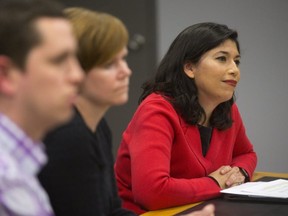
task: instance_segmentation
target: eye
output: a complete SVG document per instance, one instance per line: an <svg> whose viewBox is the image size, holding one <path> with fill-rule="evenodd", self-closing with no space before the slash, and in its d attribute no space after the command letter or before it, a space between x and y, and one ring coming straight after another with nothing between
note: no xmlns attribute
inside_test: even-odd
<svg viewBox="0 0 288 216"><path fill-rule="evenodd" d="M235 60L234 61L237 66L241 65L240 64L240 60L238 59L237 59Z"/></svg>
<svg viewBox="0 0 288 216"><path fill-rule="evenodd" d="M50 59L50 61L52 64L59 65L63 64L68 58L69 55L66 53L62 53L64 54L61 54Z"/></svg>
<svg viewBox="0 0 288 216"><path fill-rule="evenodd" d="M114 66L115 62L116 61L111 61L109 62L105 64L104 63L104 68L109 69Z"/></svg>
<svg viewBox="0 0 288 216"><path fill-rule="evenodd" d="M226 56L220 56L215 59L219 60L221 62L226 62L227 59Z"/></svg>

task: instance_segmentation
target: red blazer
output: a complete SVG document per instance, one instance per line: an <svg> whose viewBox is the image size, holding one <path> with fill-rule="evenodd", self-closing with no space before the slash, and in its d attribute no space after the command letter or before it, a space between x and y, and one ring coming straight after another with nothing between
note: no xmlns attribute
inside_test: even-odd
<svg viewBox="0 0 288 216"><path fill-rule="evenodd" d="M198 127L189 125L177 114L172 105L161 96L156 94L151 94L141 103L124 133L123 137L116 160L115 167L116 177L120 196L123 201L123 207L134 211L139 214L149 210L154 210L192 203L209 199L219 195L220 187L211 179L206 176L223 165L237 166L244 168L251 177L257 162L257 158L252 145L246 135L243 123L237 107L234 103L232 107L233 126L223 132L213 128L212 136L209 149L205 157L202 154L202 147Z"/></svg>

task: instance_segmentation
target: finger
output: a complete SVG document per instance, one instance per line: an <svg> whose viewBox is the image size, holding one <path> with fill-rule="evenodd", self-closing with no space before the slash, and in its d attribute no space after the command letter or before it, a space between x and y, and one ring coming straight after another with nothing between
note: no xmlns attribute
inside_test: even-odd
<svg viewBox="0 0 288 216"><path fill-rule="evenodd" d="M222 168L221 166L220 173L223 175L231 171L232 167L230 166L223 166Z"/></svg>
<svg viewBox="0 0 288 216"><path fill-rule="evenodd" d="M238 167L234 167L232 168L231 168L229 172L226 173L227 177L227 178L226 182L225 182L227 186L229 186L233 184L237 181L238 177L243 176L241 173L239 168Z"/></svg>
<svg viewBox="0 0 288 216"><path fill-rule="evenodd" d="M240 171L234 174L236 177L235 183L236 182L240 182L244 183L245 181L245 176L243 176L243 175Z"/></svg>
<svg viewBox="0 0 288 216"><path fill-rule="evenodd" d="M235 183L237 183L237 179L238 179L236 174L234 173L232 173L228 178L225 183L227 187L228 186L229 187Z"/></svg>
<svg viewBox="0 0 288 216"><path fill-rule="evenodd" d="M234 173L239 173L240 174L241 173L239 167L233 167L232 169L231 167L231 172Z"/></svg>
<svg viewBox="0 0 288 216"><path fill-rule="evenodd" d="M236 182L229 187L231 187L238 186L244 183L242 182Z"/></svg>
<svg viewBox="0 0 288 216"><path fill-rule="evenodd" d="M230 184L230 187L237 186L243 184L245 181L245 177L241 176L239 176L239 178L238 176L234 182Z"/></svg>
<svg viewBox="0 0 288 216"><path fill-rule="evenodd" d="M243 176L239 176L238 179L238 181L244 183L245 181L245 177Z"/></svg>

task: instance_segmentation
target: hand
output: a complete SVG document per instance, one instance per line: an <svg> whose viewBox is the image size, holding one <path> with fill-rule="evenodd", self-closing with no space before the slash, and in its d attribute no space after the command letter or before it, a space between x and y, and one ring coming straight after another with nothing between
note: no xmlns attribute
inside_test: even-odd
<svg viewBox="0 0 288 216"><path fill-rule="evenodd" d="M218 183L221 189L225 189L226 187L226 182L230 176L229 173L231 172L232 168L233 167L227 166L222 166L213 172L208 175L212 177L218 182Z"/></svg>
<svg viewBox="0 0 288 216"><path fill-rule="evenodd" d="M213 177L219 184L222 189L223 189L241 184L244 182L245 178L238 167L224 166L221 167L215 171L209 174L209 176Z"/></svg>
<svg viewBox="0 0 288 216"><path fill-rule="evenodd" d="M225 183L226 185L226 187L230 187L239 185L245 182L245 177L240 170L239 167L234 167L229 169L231 170L229 171L228 172L226 167L223 172L223 170L220 171L221 173L230 174L230 175Z"/></svg>
<svg viewBox="0 0 288 216"><path fill-rule="evenodd" d="M210 204L208 205L206 205L202 210L196 211L186 215L184 216L212 216L216 215L213 213L215 213L215 209L214 205Z"/></svg>

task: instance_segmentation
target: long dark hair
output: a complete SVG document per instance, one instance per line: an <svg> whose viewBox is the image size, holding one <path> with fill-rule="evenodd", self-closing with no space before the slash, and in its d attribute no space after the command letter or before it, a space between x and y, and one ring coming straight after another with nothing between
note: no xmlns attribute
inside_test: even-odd
<svg viewBox="0 0 288 216"><path fill-rule="evenodd" d="M183 30L175 39L170 46L166 54L159 65L157 72L154 78L142 84L143 92L139 99L140 104L149 94L154 93L160 94L170 102L176 110L188 124L195 125L199 123L204 115L204 121L206 117L204 110L199 103L198 98L198 91L194 79L189 78L185 73L183 69L185 63L189 61L194 64L198 63L204 53L218 46L226 40L229 39L233 40L236 44L239 54L240 50L238 39L237 40L238 35L236 31L230 29L225 25L215 23L207 22L193 25ZM229 100L218 105L213 112L209 121L210 125L220 130L224 130L232 126L231 107L234 102L234 93L233 97Z"/></svg>

